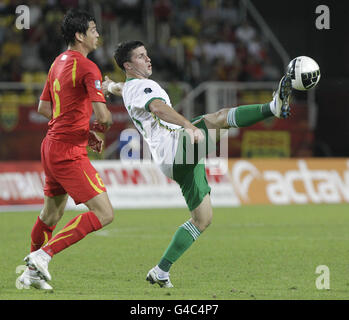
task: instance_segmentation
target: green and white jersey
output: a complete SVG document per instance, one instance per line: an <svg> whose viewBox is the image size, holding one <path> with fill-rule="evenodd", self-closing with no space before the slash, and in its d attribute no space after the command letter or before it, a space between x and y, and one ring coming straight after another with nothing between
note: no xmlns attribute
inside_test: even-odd
<svg viewBox="0 0 349 320"><path fill-rule="evenodd" d="M160 119L149 110L149 105L153 100L158 99L162 100L168 105L172 107L168 94L162 89L160 85L154 81L149 79L137 79L127 79L122 90L122 95L124 103L135 126L143 136L149 147L154 161L158 164L167 177L172 178L172 165L175 157L178 144L179 133L182 127L177 125L166 122Z"/></svg>

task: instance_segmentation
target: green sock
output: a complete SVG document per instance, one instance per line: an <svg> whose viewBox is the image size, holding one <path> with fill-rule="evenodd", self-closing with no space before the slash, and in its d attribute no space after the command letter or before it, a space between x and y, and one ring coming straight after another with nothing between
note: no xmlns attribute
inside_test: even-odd
<svg viewBox="0 0 349 320"><path fill-rule="evenodd" d="M158 265L163 271L168 272L173 263L186 251L199 236L201 234L200 230L196 227L189 221L180 226L175 233L169 245L160 261Z"/></svg>
<svg viewBox="0 0 349 320"><path fill-rule="evenodd" d="M270 117L274 115L270 108L270 103L264 104L246 105L233 108L228 112L227 121L230 126L235 127L244 127L252 125L260 121Z"/></svg>

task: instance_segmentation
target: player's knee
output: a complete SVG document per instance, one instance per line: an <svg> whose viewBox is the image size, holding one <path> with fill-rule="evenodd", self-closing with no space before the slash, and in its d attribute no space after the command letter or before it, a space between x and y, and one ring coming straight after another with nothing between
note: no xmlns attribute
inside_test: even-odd
<svg viewBox="0 0 349 320"><path fill-rule="evenodd" d="M114 217L114 211L109 199L106 193L103 193L99 195L86 202L85 204L89 209L91 211L96 215L100 222L102 226L103 227L108 224L109 224L113 221Z"/></svg>
<svg viewBox="0 0 349 320"><path fill-rule="evenodd" d="M216 112L216 117L218 126L222 128L227 126L227 115L230 109L228 108L223 108Z"/></svg>
<svg viewBox="0 0 349 320"><path fill-rule="evenodd" d="M112 208L108 210L104 210L103 212L95 212L95 213L99 219L101 224L103 227L113 222L114 218L114 213Z"/></svg>
<svg viewBox="0 0 349 320"><path fill-rule="evenodd" d="M113 222L114 218L114 214L113 210L110 210L106 216L107 224L109 224Z"/></svg>

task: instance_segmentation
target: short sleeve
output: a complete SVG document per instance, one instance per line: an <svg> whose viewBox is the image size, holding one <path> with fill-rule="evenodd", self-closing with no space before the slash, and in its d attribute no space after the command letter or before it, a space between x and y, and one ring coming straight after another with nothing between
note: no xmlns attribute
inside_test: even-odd
<svg viewBox="0 0 349 320"><path fill-rule="evenodd" d="M100 72L97 66L91 66L83 79L83 83L88 93L91 102L101 102L106 103L106 102L102 89L102 77Z"/></svg>
<svg viewBox="0 0 349 320"><path fill-rule="evenodd" d="M40 100L47 101L52 101L50 93L49 82L49 77L47 77L44 88L41 94L40 99Z"/></svg>
<svg viewBox="0 0 349 320"><path fill-rule="evenodd" d="M149 80L142 82L142 84L137 88L137 92L135 104L139 107L144 108L149 112L150 112L149 105L153 100L158 99L162 100L166 103L166 100L161 89L161 87L154 81Z"/></svg>

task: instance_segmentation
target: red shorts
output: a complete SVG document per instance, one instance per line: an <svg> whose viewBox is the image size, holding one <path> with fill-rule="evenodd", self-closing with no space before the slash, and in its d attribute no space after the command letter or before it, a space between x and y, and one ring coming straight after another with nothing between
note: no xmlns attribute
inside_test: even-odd
<svg viewBox="0 0 349 320"><path fill-rule="evenodd" d="M45 174L45 179L44 194L49 197L60 195L68 193L72 197L76 204L84 203L101 193L107 191L98 173L91 163L87 155L86 147L82 147L51 139L47 137L43 141L41 147L41 160Z"/></svg>

